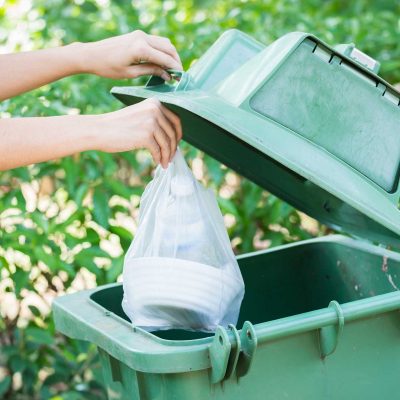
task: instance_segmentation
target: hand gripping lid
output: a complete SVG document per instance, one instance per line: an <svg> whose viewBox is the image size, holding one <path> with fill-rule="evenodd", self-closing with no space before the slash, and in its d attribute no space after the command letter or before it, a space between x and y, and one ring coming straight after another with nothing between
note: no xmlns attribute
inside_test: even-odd
<svg viewBox="0 0 400 400"><path fill-rule="evenodd" d="M379 63L355 48L353 44L330 47L312 35L298 32L288 34L266 47L241 32L234 30L225 33L187 72L177 73L180 79L173 84L167 83L157 77L152 77L145 87L114 87L111 93L126 104L133 104L145 98L156 97L181 117L185 139L192 144L314 218L341 231L389 245L400 246L399 176L400 168L400 94L390 85L378 76Z"/></svg>

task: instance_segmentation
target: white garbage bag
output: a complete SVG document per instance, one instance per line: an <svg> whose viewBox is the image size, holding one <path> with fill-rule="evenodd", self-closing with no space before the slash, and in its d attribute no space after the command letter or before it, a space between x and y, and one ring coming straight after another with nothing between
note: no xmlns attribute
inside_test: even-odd
<svg viewBox="0 0 400 400"><path fill-rule="evenodd" d="M204 188L194 177L179 150L166 170L158 165L154 178L145 189L140 204L138 229L134 239L125 257L123 273L123 285L124 295L122 303L123 309L134 325L150 331L180 328L189 330L212 331L219 325L226 326L237 323L240 307L244 294L244 283L225 228L222 216L214 195L211 190Z"/></svg>

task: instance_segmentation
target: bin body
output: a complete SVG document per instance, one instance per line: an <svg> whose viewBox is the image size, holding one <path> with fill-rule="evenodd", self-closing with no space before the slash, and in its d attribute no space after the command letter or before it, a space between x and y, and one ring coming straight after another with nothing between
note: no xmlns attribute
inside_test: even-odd
<svg viewBox="0 0 400 400"><path fill-rule="evenodd" d="M324 224L356 237L333 236L305 241L238 257L246 290L237 327L220 328L212 335L181 331L146 332L131 325L121 307L122 285L115 284L58 298L53 305L57 330L73 338L90 341L98 346L110 399L172 400L201 399L324 400L396 398L400 373L400 254L371 243L384 244L398 250L400 246L400 212L399 208L400 144L398 137L400 92L377 75L379 64L350 45L332 48L312 35L300 32L288 34L266 47L236 30L225 33L187 72L176 72L180 78L173 86L154 76L145 87L113 88L112 93L128 106L154 96L180 116L186 140L240 174Z"/></svg>
<svg viewBox="0 0 400 400"><path fill-rule="evenodd" d="M53 306L57 329L69 336L92 341L99 347L104 376L110 399L192 399L241 399L246 396L252 399L364 399L391 398L398 389L398 377L400 373L400 347L398 339L400 331L400 293L396 290L400 282L400 255L382 248L340 236L334 236L301 242L237 258L247 287L238 326L247 320L252 322L257 343L250 367L245 375L238 377L245 361L239 358L234 370L230 372L237 344L230 334L231 347L225 376L218 382L212 382L213 366L210 360L214 336L184 331L168 331L151 334L131 327L121 307L122 285L116 284L58 298ZM333 298L338 302L345 320L331 355L323 354L321 329L330 329L335 333L339 323L335 310L326 307Z"/></svg>

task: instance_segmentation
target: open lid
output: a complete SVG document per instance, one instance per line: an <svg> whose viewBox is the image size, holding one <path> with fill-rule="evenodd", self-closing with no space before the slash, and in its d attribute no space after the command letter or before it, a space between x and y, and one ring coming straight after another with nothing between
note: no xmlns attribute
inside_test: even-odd
<svg viewBox="0 0 400 400"><path fill-rule="evenodd" d="M171 84L153 76L145 87L114 87L112 94L128 106L149 97L156 97L181 117L184 133L184 139L297 208L320 221L339 230L374 241L398 247L400 243L399 179L400 165L400 94L377 75L380 64L351 45L342 45L331 48L312 35L298 32L288 34L266 47L240 32L234 30L225 32L188 72L177 73L181 79Z"/></svg>

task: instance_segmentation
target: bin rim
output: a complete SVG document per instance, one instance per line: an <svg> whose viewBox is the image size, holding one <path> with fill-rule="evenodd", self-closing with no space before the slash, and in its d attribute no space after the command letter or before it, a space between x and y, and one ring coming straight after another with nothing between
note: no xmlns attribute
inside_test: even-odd
<svg viewBox="0 0 400 400"><path fill-rule="evenodd" d="M176 373L207 369L212 367L209 355L214 338L213 336L200 339L188 340L169 340L160 338L133 326L127 321L102 307L91 300L91 295L97 291L122 285L121 282L58 297L53 301L53 312L57 330L71 338L89 341L104 350L113 357L135 370L144 372L163 373ZM283 340L293 335L323 328L337 323L337 312L327 305L328 307L287 317L261 323L254 325L254 330L259 344L274 340ZM400 292L396 291L346 303L340 304L345 323L400 309ZM295 243L288 246L297 246L315 243L343 243L351 247L360 248L400 260L400 255L395 252L339 235L328 236ZM227 336L234 350L236 344L236 338L233 332L227 330ZM267 252L281 251L281 247L262 251Z"/></svg>

